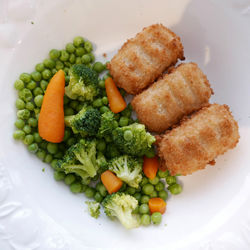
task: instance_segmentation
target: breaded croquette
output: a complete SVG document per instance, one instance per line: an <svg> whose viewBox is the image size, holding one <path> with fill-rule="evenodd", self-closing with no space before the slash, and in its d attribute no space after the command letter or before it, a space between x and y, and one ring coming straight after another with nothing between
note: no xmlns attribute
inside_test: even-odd
<svg viewBox="0 0 250 250"><path fill-rule="evenodd" d="M152 83L170 66L175 64L178 59L184 59L183 52L183 47L178 36L161 24L156 24L145 28L133 38L126 42L112 59L108 67L113 78L118 87L123 88L127 93L136 94L140 92Z"/></svg>
<svg viewBox="0 0 250 250"><path fill-rule="evenodd" d="M146 90L134 97L131 103L141 123L145 124L147 128L151 131L160 133L179 122L181 118L192 113L193 112L208 104L210 96L213 92L206 77L195 63L184 63L170 70L169 74L167 74L152 85Z"/></svg>
<svg viewBox="0 0 250 250"><path fill-rule="evenodd" d="M216 157L235 147L239 139L238 124L234 119L227 105L211 104L211 105L203 108L194 114L189 118L184 119L179 126L165 133L162 137L158 137L157 143L158 151L161 160L162 168L166 168L170 171L171 175L181 174L182 175L188 175L200 169L204 169L208 163L212 162Z"/></svg>

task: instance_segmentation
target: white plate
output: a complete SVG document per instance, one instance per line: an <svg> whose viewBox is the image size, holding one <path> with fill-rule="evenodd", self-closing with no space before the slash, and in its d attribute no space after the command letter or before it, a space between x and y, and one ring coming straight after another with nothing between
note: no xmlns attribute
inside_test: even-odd
<svg viewBox="0 0 250 250"><path fill-rule="evenodd" d="M151 1L133 0L120 1L114 0L105 1L99 0L8 1L2 0L0 10L0 82L1 86L0 101L0 250L21 249L53 250L120 249L250 249L250 217L250 156L250 72L249 68L250 54L250 0L203 1L197 0L170 1L160 0ZM28 153L25 147L12 139L16 111L14 105L16 94L13 88L13 83L20 73L32 71L35 64L43 60L51 48L62 48L77 35L82 35L95 43L96 47L95 53L103 60L102 53L107 52L110 58L126 39L132 37L144 27L159 22L169 27L180 36L184 45L187 60L197 62L207 75L215 92L212 101L229 105L239 124L241 137L240 142L235 149L218 158L215 166L186 177L180 178L184 187L183 193L168 200L167 211L161 225L127 231L118 224L107 219L104 215L98 220L93 219L86 212L84 195L72 195L66 185L54 181L50 167L42 163L34 156Z"/></svg>

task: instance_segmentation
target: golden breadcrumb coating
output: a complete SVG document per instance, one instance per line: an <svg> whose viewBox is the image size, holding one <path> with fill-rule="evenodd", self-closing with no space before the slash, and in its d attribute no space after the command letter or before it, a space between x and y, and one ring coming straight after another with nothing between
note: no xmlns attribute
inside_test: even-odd
<svg viewBox="0 0 250 250"><path fill-rule="evenodd" d="M181 118L192 113L193 112L208 104L210 96L213 92L206 77L195 63L184 63L175 68L171 68L170 72L156 82L143 92L135 96L131 103L141 123L145 124L148 130L160 133L179 122Z"/></svg>
<svg viewBox="0 0 250 250"><path fill-rule="evenodd" d="M157 138L158 153L161 159L161 169L168 169L172 175L180 174L185 175L191 174L200 169L204 169L208 163L215 163L213 161L216 157L235 147L239 139L238 124L234 119L227 105L211 104L210 106L202 108L202 109L194 114L189 118L185 118L178 127L166 132L163 136Z"/></svg>
<svg viewBox="0 0 250 250"><path fill-rule="evenodd" d="M148 27L144 28L142 32L138 33L135 38L129 39L112 59L108 67L113 78L116 84L130 94L136 94L140 92L149 85L165 71L170 66L175 64L178 59L184 59L183 52L183 47L179 37L161 24L156 24Z"/></svg>

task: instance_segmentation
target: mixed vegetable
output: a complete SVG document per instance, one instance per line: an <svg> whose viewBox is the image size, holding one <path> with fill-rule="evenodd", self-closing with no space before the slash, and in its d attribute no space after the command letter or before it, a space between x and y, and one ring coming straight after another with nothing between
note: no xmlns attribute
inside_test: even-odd
<svg viewBox="0 0 250 250"><path fill-rule="evenodd" d="M49 53L49 57L35 66L35 71L30 74L23 72L13 86L18 92L18 97L16 101L17 117L15 124L16 130L13 135L14 139L23 141L27 146L28 150L44 162L50 164L54 171L54 177L56 181L64 181L73 193L85 193L86 197L94 200L86 202L91 217L98 218L102 206L107 216L112 219L117 218L125 228L130 229L140 225L159 224L166 209L166 201L168 197L168 191L172 194L179 194L183 188L178 184L175 176L170 176L168 172L159 170L159 163L153 147L156 138L145 130L145 126L132 118L132 109L130 104L126 104L124 98L126 94L122 89L118 89L106 69L106 65L100 62L95 62L95 58L92 52L92 44L81 37L75 37L72 43L68 43L63 50L52 49Z"/></svg>

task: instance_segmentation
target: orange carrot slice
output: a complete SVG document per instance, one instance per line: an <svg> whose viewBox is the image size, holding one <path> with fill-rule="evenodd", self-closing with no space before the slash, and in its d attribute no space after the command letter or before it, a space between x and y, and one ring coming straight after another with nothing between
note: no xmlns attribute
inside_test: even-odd
<svg viewBox="0 0 250 250"><path fill-rule="evenodd" d="M117 113L118 113L125 109L126 107L126 103L119 91L114 82L112 78L110 77L105 80L105 86L108 99L110 108L112 112Z"/></svg>
<svg viewBox="0 0 250 250"><path fill-rule="evenodd" d="M101 174L101 180L103 184L106 188L108 190L109 194L116 192L122 187L123 183L114 173L108 170Z"/></svg>
<svg viewBox="0 0 250 250"><path fill-rule="evenodd" d="M152 198L150 199L148 204L149 204L150 213L159 212L162 214L166 211L166 203L163 199L156 197L158 198Z"/></svg>
<svg viewBox="0 0 250 250"><path fill-rule="evenodd" d="M44 96L40 114L38 122L38 128L39 134L44 140L55 143L58 143L62 141L64 136L64 114L63 101L64 95L65 79L65 75L63 70L59 70L52 78L49 83Z"/></svg>
<svg viewBox="0 0 250 250"><path fill-rule="evenodd" d="M156 156L152 158L147 158L149 157L144 156L143 169L144 174L150 179L154 179L156 176L159 166L159 164L158 157Z"/></svg>

